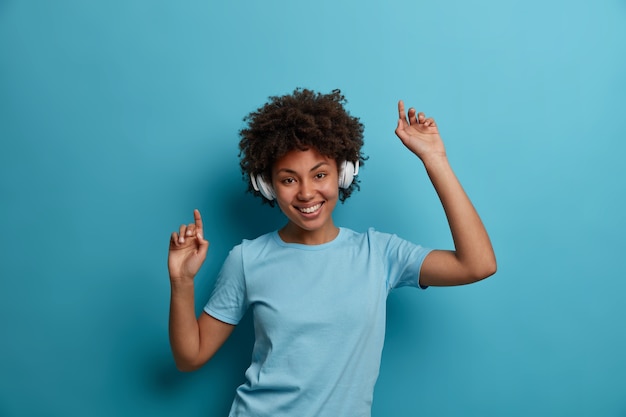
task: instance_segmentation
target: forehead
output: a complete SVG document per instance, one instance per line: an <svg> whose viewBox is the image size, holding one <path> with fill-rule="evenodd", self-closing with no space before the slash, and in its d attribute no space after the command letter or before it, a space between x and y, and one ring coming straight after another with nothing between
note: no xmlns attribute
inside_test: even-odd
<svg viewBox="0 0 626 417"><path fill-rule="evenodd" d="M318 166L325 165L323 166L329 165L336 168L336 163L334 159L322 154L314 148L310 148L306 150L293 150L288 152L274 162L272 171L277 172L283 170L296 171L308 171Z"/></svg>

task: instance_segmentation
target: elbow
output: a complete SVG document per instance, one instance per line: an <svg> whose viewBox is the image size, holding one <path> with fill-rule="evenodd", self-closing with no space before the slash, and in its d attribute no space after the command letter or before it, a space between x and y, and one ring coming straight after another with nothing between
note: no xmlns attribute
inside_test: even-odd
<svg viewBox="0 0 626 417"><path fill-rule="evenodd" d="M487 278L493 275L497 272L497 264L494 259L494 262L487 266L483 272L483 279Z"/></svg>
<svg viewBox="0 0 626 417"><path fill-rule="evenodd" d="M494 275L497 271L497 262L495 256L492 251L492 255L490 260L488 264L488 268L486 277L484 278Z"/></svg>
<svg viewBox="0 0 626 417"><path fill-rule="evenodd" d="M203 363L198 363L195 361L190 360L186 360L182 358L178 358L174 357L175 365L178 371L187 373L195 371L199 369L203 366Z"/></svg>
<svg viewBox="0 0 626 417"><path fill-rule="evenodd" d="M176 365L176 367L178 371L187 373L192 372L200 368L198 367L187 364L182 364L177 362Z"/></svg>
<svg viewBox="0 0 626 417"><path fill-rule="evenodd" d="M464 268L462 268L462 276L459 277L459 281L462 285L474 283L485 279L495 274L497 270L497 264L494 255L478 260L478 259L474 262L466 264Z"/></svg>
<svg viewBox="0 0 626 417"><path fill-rule="evenodd" d="M497 272L497 263L494 256L492 259L483 262L471 272L471 282L475 282L480 281L489 277L493 275Z"/></svg>

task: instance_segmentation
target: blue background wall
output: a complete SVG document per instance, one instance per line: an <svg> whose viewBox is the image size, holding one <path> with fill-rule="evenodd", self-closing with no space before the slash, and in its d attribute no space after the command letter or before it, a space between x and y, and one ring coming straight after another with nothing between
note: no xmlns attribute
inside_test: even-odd
<svg viewBox="0 0 626 417"><path fill-rule="evenodd" d="M166 265L168 235L198 207L204 214L211 254L197 279L198 308L204 303L223 258L235 243L283 225L281 214L245 194L237 163L237 135L243 116L273 95L287 93L299 86L325 91L340 87L349 100L348 108L365 123L368 162L361 175L362 190L336 211L337 223L359 230L372 226L433 247L452 247L443 212L420 164L394 137L398 98L437 118L453 165L489 229L500 265L496 277L471 286L421 292L403 288L390 296L387 340L373 410L375 416L626 416L626 287L623 153L626 149L626 1L432 1L271 1L257 2L67 1L37 2L0 0L0 259L0 416L225 416L249 359L253 334L248 317L212 362L193 375L176 372L166 339L169 289Z"/></svg>

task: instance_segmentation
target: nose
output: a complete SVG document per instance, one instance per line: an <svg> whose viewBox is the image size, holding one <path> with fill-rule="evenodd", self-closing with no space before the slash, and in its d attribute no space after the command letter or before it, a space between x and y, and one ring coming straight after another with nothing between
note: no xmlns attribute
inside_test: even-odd
<svg viewBox="0 0 626 417"><path fill-rule="evenodd" d="M297 198L302 201L307 201L313 198L315 194L315 190L313 185L310 181L306 180L300 181Z"/></svg>

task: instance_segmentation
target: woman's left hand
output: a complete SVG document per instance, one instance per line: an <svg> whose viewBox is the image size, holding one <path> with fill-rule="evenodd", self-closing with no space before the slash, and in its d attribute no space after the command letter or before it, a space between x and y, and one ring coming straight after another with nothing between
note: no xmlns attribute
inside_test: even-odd
<svg viewBox="0 0 626 417"><path fill-rule="evenodd" d="M407 115L405 111L404 103L401 99L398 103L399 120L395 133L400 138L404 145L423 161L432 156L445 156L445 148L442 140L439 134L438 128L433 118L427 118L422 112L418 113L414 108L410 108Z"/></svg>

